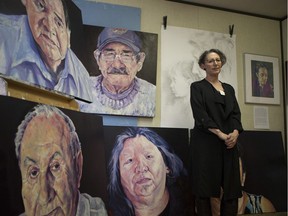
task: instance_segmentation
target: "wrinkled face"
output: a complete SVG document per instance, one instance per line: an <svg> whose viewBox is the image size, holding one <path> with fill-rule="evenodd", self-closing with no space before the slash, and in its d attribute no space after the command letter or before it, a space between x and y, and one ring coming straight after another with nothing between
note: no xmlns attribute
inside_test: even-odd
<svg viewBox="0 0 288 216"><path fill-rule="evenodd" d="M260 86L264 86L267 82L268 78L268 72L266 68L262 67L260 69L259 67L258 73L256 75L258 79L259 84Z"/></svg>
<svg viewBox="0 0 288 216"><path fill-rule="evenodd" d="M70 133L64 122L57 114L48 118L46 117L35 117L28 125L25 131L21 146L20 157L19 163L22 177L22 196L26 215L75 215L77 206L78 188L77 175L75 169L75 164L72 159L69 147Z"/></svg>
<svg viewBox="0 0 288 216"><path fill-rule="evenodd" d="M216 53L212 52L212 53L207 54L206 58L205 63L200 66L202 67L200 68L205 69L206 73L210 75L215 75L220 73L221 72L222 64L220 56Z"/></svg>
<svg viewBox="0 0 288 216"><path fill-rule="evenodd" d="M136 136L138 137L127 139L124 144L124 147L120 155L119 160L121 183L123 187L125 193L128 198L131 202L138 202L148 197L159 195L164 193L166 181L166 174L168 173L168 169L165 164L162 156L160 152L154 144L149 141L143 136Z"/></svg>
<svg viewBox="0 0 288 216"><path fill-rule="evenodd" d="M116 42L107 44L98 55L96 54L97 50L94 53L96 59L100 70L104 78L103 82L109 85L113 86L118 89L126 89L130 86L138 71L140 71L145 58L145 53L138 53L139 60L138 61L132 49L126 45ZM115 57L113 60L113 53Z"/></svg>
<svg viewBox="0 0 288 216"><path fill-rule="evenodd" d="M40 49L41 55L44 59L44 61L59 61L64 59L68 47L70 43L70 34L67 28L65 18L63 6L61 0L21 0L25 4L31 30L34 38Z"/></svg>

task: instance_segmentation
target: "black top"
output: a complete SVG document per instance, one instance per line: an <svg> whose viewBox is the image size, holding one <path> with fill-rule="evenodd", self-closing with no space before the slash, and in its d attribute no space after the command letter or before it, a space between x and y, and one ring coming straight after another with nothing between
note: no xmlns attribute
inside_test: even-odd
<svg viewBox="0 0 288 216"><path fill-rule="evenodd" d="M191 84L190 92L191 100L190 100L195 121L195 127L204 131L207 132L208 128L218 128L225 133L229 133L236 129L241 133L243 130L241 122L241 115L237 100L236 101L235 92L232 86L223 82L222 84L225 94L224 96L219 93L205 78L203 80L195 82Z"/></svg>

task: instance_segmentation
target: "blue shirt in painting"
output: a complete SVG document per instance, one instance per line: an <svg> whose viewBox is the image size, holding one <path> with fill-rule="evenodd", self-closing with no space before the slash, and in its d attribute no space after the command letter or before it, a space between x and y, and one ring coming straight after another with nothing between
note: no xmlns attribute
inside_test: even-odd
<svg viewBox="0 0 288 216"><path fill-rule="evenodd" d="M92 101L92 98L88 72L81 62L69 47L66 54L63 70L57 75L57 77L48 70L41 58L29 26L27 15L8 15L0 14L0 73L10 77L44 87L47 89L58 91L90 101Z"/></svg>

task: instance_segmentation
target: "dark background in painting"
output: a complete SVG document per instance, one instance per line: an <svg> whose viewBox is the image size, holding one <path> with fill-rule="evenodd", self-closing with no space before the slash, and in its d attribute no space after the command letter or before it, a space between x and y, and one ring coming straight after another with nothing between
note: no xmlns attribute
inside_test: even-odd
<svg viewBox="0 0 288 216"><path fill-rule="evenodd" d="M71 1L73 0L66 0L66 4L67 4L70 23L71 35L71 48L75 53L78 57L80 51L82 47L81 42L83 37L82 34L82 23L83 25L81 10ZM22 3L21 4L21 0L1 0L0 3L0 13L15 15L17 15L26 14L26 10Z"/></svg>
<svg viewBox="0 0 288 216"><path fill-rule="evenodd" d="M145 52L146 56L142 69L137 73L137 77L141 78L155 85L156 85L157 58L157 50L158 36L157 34L147 33L136 31L135 32L140 38L142 42L142 49L141 51ZM96 76L101 74L96 61L93 53L97 47L98 36L104 27L99 27L88 25L83 25L83 43L82 52L79 53L78 57L84 65L88 71L91 76Z"/></svg>
<svg viewBox="0 0 288 216"><path fill-rule="evenodd" d="M24 118L24 116L37 104L35 103L4 96L0 96L1 111L0 142L0 195L1 215L18 215L24 211L24 208L21 195L21 174L16 160L14 140L18 125L19 125ZM84 114L79 112L63 109L61 109L64 113L70 117L74 124L82 146L83 158L83 170L80 191L82 193L87 193L93 196L101 197L105 203L107 202L106 181L106 172L102 121L101 117L94 114Z"/></svg>
<svg viewBox="0 0 288 216"><path fill-rule="evenodd" d="M188 166L187 161L188 163L189 133L189 129L173 128L157 128L147 127L155 132L161 137L171 146L175 153L183 162L186 169ZM104 130L105 148L107 161L106 161L108 169L108 164L110 159L112 150L114 146L117 135L118 135L125 131L129 127L117 126L104 126ZM181 187L185 187L185 191L183 195L185 196L184 200L188 202L183 205L189 209L193 209L194 205L193 200L191 193L190 185L187 177L182 183ZM106 208L109 210L109 206L107 204ZM190 210L192 214L193 211ZM108 180L109 182L109 175Z"/></svg>
<svg viewBox="0 0 288 216"><path fill-rule="evenodd" d="M244 153L243 160L246 165L246 177L244 189L246 192L264 196L270 200L276 209L277 212L287 212L287 167L285 157L285 153L282 140L281 132L265 131L244 131L239 137L239 142L242 147Z"/></svg>
<svg viewBox="0 0 288 216"><path fill-rule="evenodd" d="M268 73L268 78L267 83L270 83L273 87L274 85L273 68L273 64L272 62L268 62L252 60L251 63L251 69L252 85L251 83L252 87L253 87L254 84L258 81L258 79L256 75L257 71L257 66L260 64L265 65L263 66L267 67ZM255 95L254 91L253 94L254 95ZM251 88L253 89L254 89L254 88Z"/></svg>

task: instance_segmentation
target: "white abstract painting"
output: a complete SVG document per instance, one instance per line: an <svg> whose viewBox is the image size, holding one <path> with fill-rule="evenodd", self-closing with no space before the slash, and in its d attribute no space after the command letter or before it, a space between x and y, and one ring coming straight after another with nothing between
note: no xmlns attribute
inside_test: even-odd
<svg viewBox="0 0 288 216"><path fill-rule="evenodd" d="M213 48L219 49L227 56L227 62L223 67L219 77L221 81L231 84L235 88L236 98L238 94L237 86L236 55L236 36L227 34L213 32L188 28L168 26L164 29L162 25L161 34L161 126L164 127L187 128L194 128L194 120L190 103L190 84L195 81L203 79L206 75L204 71L198 66L198 58L204 51Z"/></svg>

